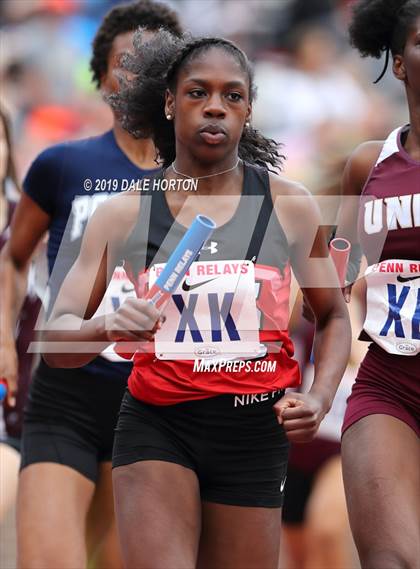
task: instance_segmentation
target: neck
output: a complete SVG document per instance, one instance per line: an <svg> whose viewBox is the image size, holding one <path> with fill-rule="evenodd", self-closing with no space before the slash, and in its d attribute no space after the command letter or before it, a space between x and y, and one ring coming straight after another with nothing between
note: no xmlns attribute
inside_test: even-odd
<svg viewBox="0 0 420 569"><path fill-rule="evenodd" d="M169 168L169 173L171 178L179 178L181 173L190 178L198 178L198 188L198 193L226 193L227 189L234 190L234 183L242 173L242 165L236 153L227 156L216 163L208 164L198 163L190 158L178 155L174 162L174 166L179 173L178 175L172 168ZM204 176L204 179L199 179Z"/></svg>
<svg viewBox="0 0 420 569"><path fill-rule="evenodd" d="M158 167L155 161L156 151L152 139L135 139L120 125L118 121L114 119L113 131L115 136L116 141L119 147L136 166L142 169L153 169Z"/></svg>
<svg viewBox="0 0 420 569"><path fill-rule="evenodd" d="M407 95L409 106L410 128L405 145L405 149L410 156L416 160L420 160L420 99L416 97L408 90Z"/></svg>

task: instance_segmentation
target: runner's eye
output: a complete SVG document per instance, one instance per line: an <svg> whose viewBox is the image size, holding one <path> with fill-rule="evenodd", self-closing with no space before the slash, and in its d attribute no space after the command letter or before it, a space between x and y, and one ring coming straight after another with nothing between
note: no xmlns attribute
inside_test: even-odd
<svg viewBox="0 0 420 569"><path fill-rule="evenodd" d="M188 92L188 95L192 97L193 98L202 98L206 94L204 90L202 89L193 89Z"/></svg>
<svg viewBox="0 0 420 569"><path fill-rule="evenodd" d="M229 93L228 96L229 99L234 102L238 102L243 99L243 97L240 93L234 92L233 93Z"/></svg>

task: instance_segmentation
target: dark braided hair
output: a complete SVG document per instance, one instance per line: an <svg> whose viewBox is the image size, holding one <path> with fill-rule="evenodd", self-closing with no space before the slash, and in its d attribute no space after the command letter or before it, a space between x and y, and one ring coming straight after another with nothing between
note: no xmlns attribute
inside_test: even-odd
<svg viewBox="0 0 420 569"><path fill-rule="evenodd" d="M182 32L178 17L176 13L164 4L150 0L141 0L127 4L120 4L109 11L106 15L93 41L93 51L90 66L94 81L99 88L102 76L106 73L108 66L108 60L114 39L119 35L134 31L140 26L149 31L156 31L161 28L169 30L172 34L180 36Z"/></svg>
<svg viewBox="0 0 420 569"><path fill-rule="evenodd" d="M420 0L361 0L353 8L353 18L349 30L351 43L360 52L363 57L371 56L379 59L384 51L386 55L386 60L384 70L376 82L382 78L386 71L388 64L390 51L394 56L403 53L408 34L415 21L420 15Z"/></svg>
<svg viewBox="0 0 420 569"><path fill-rule="evenodd" d="M121 87L120 92L109 97L110 103L119 116L124 127L136 138L152 137L165 167L169 166L175 159L175 136L173 122L166 119L164 111L166 89L175 92L178 75L182 68L200 55L215 47L223 49L236 59L249 78L249 96L251 103L256 93L251 66L245 54L230 41L220 38L202 38L194 39L190 36L177 37L165 30L161 30L147 43L141 44L141 31L136 32L134 39L134 54L125 54L122 60L122 67L132 74L132 78L128 80L120 76ZM284 157L278 153L279 146L275 141L266 138L257 130L251 127L245 127L239 145L239 157L244 161L270 169L280 169Z"/></svg>

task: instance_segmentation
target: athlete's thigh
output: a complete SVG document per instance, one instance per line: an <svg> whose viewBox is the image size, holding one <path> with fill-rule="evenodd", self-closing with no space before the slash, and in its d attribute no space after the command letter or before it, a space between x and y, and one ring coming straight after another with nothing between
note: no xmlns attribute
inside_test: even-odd
<svg viewBox="0 0 420 569"><path fill-rule="evenodd" d="M56 463L34 463L22 470L19 479L17 510L18 566L23 569L52 569L86 567L85 529L85 520L94 490L94 483L72 468Z"/></svg>
<svg viewBox="0 0 420 569"><path fill-rule="evenodd" d="M20 457L19 452L7 444L0 442L0 523L2 522L4 517L15 502L16 496L18 476Z"/></svg>
<svg viewBox="0 0 420 569"><path fill-rule="evenodd" d="M388 415L377 414L365 417L347 429L343 436L342 447L343 476L352 531L360 554L373 549L386 549L397 552L410 560L419 550L419 499L420 476L418 466L420 462L420 445L418 437L410 427L400 420Z"/></svg>
<svg viewBox="0 0 420 569"><path fill-rule="evenodd" d="M110 461L98 463L98 476L92 501L89 510L87 518L87 540L89 549L94 549L108 531L114 520L114 505L112 483L112 465Z"/></svg>
<svg viewBox="0 0 420 569"><path fill-rule="evenodd" d="M197 569L213 569L217 568L230 569L276 569L278 565L280 540L281 516L281 508L244 507L227 505L208 502L203 502L202 511L202 531Z"/></svg>
<svg viewBox="0 0 420 569"><path fill-rule="evenodd" d="M87 518L87 545L89 558L97 567L105 568L105 560L107 567L117 567L121 566L121 561L118 540L116 537L116 527L114 511L114 506L112 482L112 466L110 461L98 463L98 477L94 494ZM103 553L106 549L106 560Z"/></svg>
<svg viewBox="0 0 420 569"><path fill-rule="evenodd" d="M125 567L138 569L145 568L174 568L191 569L195 567L201 523L201 507L198 481L194 471L178 464L161 460L146 460L114 468L113 473L115 507L122 554Z"/></svg>

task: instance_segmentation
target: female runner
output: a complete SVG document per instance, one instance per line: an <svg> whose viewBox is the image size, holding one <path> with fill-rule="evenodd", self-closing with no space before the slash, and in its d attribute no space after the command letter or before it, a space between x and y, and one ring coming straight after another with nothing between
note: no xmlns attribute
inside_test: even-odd
<svg viewBox="0 0 420 569"><path fill-rule="evenodd" d="M116 339L140 342L119 419L114 446L114 478L115 502L124 561L127 567L199 567L276 568L289 439L295 441L311 440L330 405L349 356L350 330L343 297L334 285L334 270L321 239L315 239L320 219L306 190L267 171L281 162L275 146L248 124L255 89L247 56L228 40L209 38L180 40L163 31L145 45L135 40L135 53L125 63L132 76L120 95L112 98L130 133L153 136L166 170L142 185L142 191L124 194L99 207L90 221L79 257L64 282L54 315L44 339L64 342L62 353L45 353L49 365L74 367L90 360L95 352ZM180 287L165 307L165 322L156 308L141 298L127 300L113 316L91 318L104 293L107 275L118 258L123 258L140 298L198 212L214 218L218 227ZM317 319L315 380L309 394L284 396L284 387L298 384L300 376L287 330L290 265L295 269ZM197 191L162 191L184 181L197 183ZM69 342L88 342L85 353L69 353ZM217 353L207 369L198 358Z"/></svg>
<svg viewBox="0 0 420 569"><path fill-rule="evenodd" d="M343 427L342 452L345 487L350 520L362 567L372 569L415 569L420 558L419 464L420 400L420 174L420 0L363 0L356 5L350 31L352 42L362 55L379 57L384 50L393 57L393 74L404 84L411 124L395 129L384 142L366 142L355 150L346 167L344 177L344 195L349 196L363 196L358 207L344 207L339 224L339 233L352 239L354 249L359 243L370 265L366 273L367 291L367 313L363 334L372 344L360 367L348 404ZM354 229L358 218L358 232Z"/></svg>

